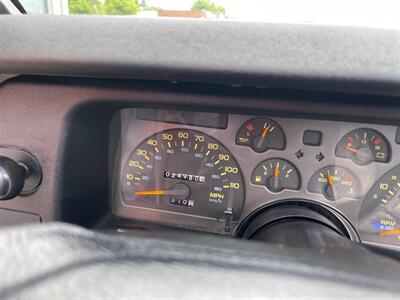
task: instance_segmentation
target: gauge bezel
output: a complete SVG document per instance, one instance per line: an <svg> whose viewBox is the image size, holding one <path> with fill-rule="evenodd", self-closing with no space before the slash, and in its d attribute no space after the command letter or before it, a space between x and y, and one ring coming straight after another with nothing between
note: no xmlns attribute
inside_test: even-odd
<svg viewBox="0 0 400 300"><path fill-rule="evenodd" d="M239 146L247 147L257 153L263 153L267 152L271 150L279 150L283 151L286 147L286 138L285 133L279 123L269 118L263 117L255 117L245 121L239 128L236 134L235 139L235 144ZM252 122L254 123L258 122L272 124L273 127L276 127L276 130L274 134L279 134L280 140L276 143L279 145L269 146L264 150L260 149L256 149L252 144L253 140L259 135L249 137L249 144L243 143L239 141L239 135L241 131L245 130L246 126ZM254 128L253 130L257 129L252 127Z"/></svg>
<svg viewBox="0 0 400 300"><path fill-rule="evenodd" d="M339 140L335 149L335 155L338 157L347 159L351 160L355 164L363 166L367 166L372 163L381 163L386 164L390 162L391 161L392 153L392 149L391 145L385 135L380 132L377 130L371 128L361 127L363 128L358 128L351 131L347 133ZM386 146L387 148L387 156L385 160L377 160L375 157L373 160L364 162L360 162L351 156L341 155L340 152L340 148L341 144L345 142L346 137L347 137L359 131L363 131L367 132L367 131L371 132L375 134L374 137L379 136Z"/></svg>
<svg viewBox="0 0 400 300"><path fill-rule="evenodd" d="M274 208L282 207L287 205L296 207L304 207L309 209L317 213L326 218L336 226L340 231L345 236L351 240L357 242L361 241L357 231L348 218L339 211L335 209L330 206L323 204L319 202L307 199L300 199L291 198L289 199L283 199L275 201L265 205L258 208L250 214L244 219L242 221L237 228L235 234L239 238L245 238L249 227L253 220ZM280 219L288 218L293 216L280 216Z"/></svg>
<svg viewBox="0 0 400 300"><path fill-rule="evenodd" d="M257 164L252 173L250 179L249 177L250 182L252 185L265 188L271 193L279 194L280 193L284 190L292 190L296 191L300 190L300 189L302 185L302 180L301 175L299 171L293 162L289 161L289 160L278 157L272 157L262 161L258 164ZM278 160L283 162L289 165L294 170L294 174L292 174L298 178L298 185L296 188L284 187L280 190L278 191L274 191L266 185L264 184L258 184L253 182L253 180L256 170L264 164L272 160Z"/></svg>
<svg viewBox="0 0 400 300"><path fill-rule="evenodd" d="M214 205L207 202L205 203L196 197L196 192L205 192L204 188L212 188L211 184L219 181L221 189L225 178L225 184L230 184L230 180L241 185L239 189L225 188L217 193L225 196L229 194L232 190L236 198L233 203L232 221L237 221L240 217L243 208L245 196L244 182L240 167L234 157L224 145L209 135L201 131L197 130L178 127L159 131L141 141L132 151L128 159L125 163L124 170L121 177L121 197L125 205L137 207L145 207L151 209L175 213L180 213L198 217L208 217L217 221L219 218L209 217L217 211L210 211ZM155 189L161 181L163 184L162 188L167 186L172 189L175 184L183 184L192 190L190 199L194 203L193 207L178 205L173 205L165 200L170 196L160 195L155 195L150 197L151 199L141 196L131 197L133 198L127 201L125 193L131 190L131 192L143 189ZM185 181L181 178L165 178L165 171L170 172L174 172L181 168L181 163L185 165L184 170L189 163L200 164L204 162L213 163L213 167L203 166L203 169L191 170L194 175L207 171L207 173L221 173L221 178L215 179L210 177L206 179L206 183ZM175 169L162 169L163 176L160 174L154 174L158 167L171 163L171 161L176 161ZM227 173L228 171L219 170L225 165L232 166L238 169L236 173ZM141 166L133 167L127 163L132 160L142 161ZM136 152L146 148L146 156L138 156ZM137 180L132 179L128 180L126 177L127 172L132 173L132 178L138 177ZM214 157L217 155L229 155L228 160L224 161L223 158ZM140 180L139 176L151 177L150 181ZM218 149L214 149L206 148L207 145L218 145ZM158 142L156 146L149 145L148 142L153 140ZM194 156L195 152L205 155L200 158ZM203 141L195 141L196 136L203 137ZM207 189L207 193L216 193L216 191L211 189ZM164 135L171 138L171 140L163 140ZM191 159L185 163L179 159ZM146 164L152 165L151 169L146 168ZM179 134L187 134L185 138L179 136ZM219 210L224 206L221 206L217 209ZM184 148L188 152L183 152ZM199 148L195 151L198 144ZM171 160L167 160L168 156Z"/></svg>
<svg viewBox="0 0 400 300"><path fill-rule="evenodd" d="M344 167L340 165L327 165L316 171L311 177L307 185L307 190L311 193L320 194L324 196L327 200L332 201L338 201L345 198L351 199L355 199L355 200L360 198L360 190L362 190L361 184L359 179L357 175L348 168ZM318 175L323 174L323 171L330 168L339 169L341 169L351 174L352 176L352 182L354 182L356 188L355 193L353 197L340 195L338 198L334 199L330 198L326 194L322 192L317 192L315 189L314 191L310 190L310 186L316 183L312 182L318 178L319 178Z"/></svg>
<svg viewBox="0 0 400 300"><path fill-rule="evenodd" d="M278 122L284 131L286 138L286 147L284 151L278 150L269 150L264 153L257 153L247 147L239 146L235 144L236 133L243 123L255 117L254 115L228 114L228 126L225 130L180 124L156 122L152 121L135 120L135 108L128 108L118 112L116 116L118 130L115 134L119 152L115 155L116 159L113 165L114 174L119 174L119 166L121 159L125 159L123 148L127 146L132 151L138 140L142 141L148 136L161 129L180 128L197 129L215 138L228 148L238 162L245 180L245 193L246 199L241 218L237 223L233 224L234 227L257 209L274 202L286 199L309 199L341 212L349 221L356 225L358 220L358 214L361 204L360 200L365 196L371 184L395 165L393 158L388 164L374 163L367 166L361 166L351 163L348 159L336 157L334 153L336 145L340 138L350 131L363 127L373 128L385 135L389 141L394 142L397 127L392 125L367 124L350 122L295 118L273 117L274 121ZM307 192L307 183L313 174L324 166L331 165L350 166L353 172L358 175L362 185L360 193L360 199L350 199L344 198L339 201L329 201L322 195ZM255 167L263 160L275 157L283 158L293 163L301 173L302 183L300 190L284 190L278 193L271 193L265 188L251 184L249 179ZM205 227L214 226L214 233L223 232L223 224L219 224L209 220L179 215L172 216L140 211L121 205L118 193L118 183L114 180L120 176L115 175L110 197L114 215L134 225L156 223L161 219L168 218L164 224L176 227L195 229L202 231ZM323 133L323 143L317 147L307 146L302 143L303 131L317 129ZM121 135L129 135L136 142L129 145L123 144L120 139ZM392 147L392 157L400 157L400 146ZM315 157L321 152L325 158L320 162ZM300 149L305 155L299 159L295 155Z"/></svg>

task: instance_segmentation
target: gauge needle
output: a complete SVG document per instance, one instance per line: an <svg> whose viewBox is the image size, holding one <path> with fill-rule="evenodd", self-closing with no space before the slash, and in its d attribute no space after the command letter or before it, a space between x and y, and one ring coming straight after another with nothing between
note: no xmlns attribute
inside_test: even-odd
<svg viewBox="0 0 400 300"><path fill-rule="evenodd" d="M147 191L142 191L136 192L133 194L138 195L165 195L166 190L149 190Z"/></svg>
<svg viewBox="0 0 400 300"><path fill-rule="evenodd" d="M264 129L261 136L264 138L268 135L269 131L269 127L268 127Z"/></svg>
<svg viewBox="0 0 400 300"><path fill-rule="evenodd" d="M274 172L274 179L273 183L275 188L278 188L279 186L279 162L277 162Z"/></svg>
<svg viewBox="0 0 400 300"><path fill-rule="evenodd" d="M328 178L328 182L331 187L333 187L334 183L334 176L329 175Z"/></svg>
<svg viewBox="0 0 400 300"><path fill-rule="evenodd" d="M389 235L400 234L400 229L396 229L394 230L387 231L381 232L378 234L381 236L385 236Z"/></svg>
<svg viewBox="0 0 400 300"><path fill-rule="evenodd" d="M274 172L274 176L277 177L279 176L279 162L277 162Z"/></svg>
<svg viewBox="0 0 400 300"><path fill-rule="evenodd" d="M154 190L140 191L133 193L138 196L154 195L158 195L177 196L187 195L187 190L183 189L175 189L171 190Z"/></svg>
<svg viewBox="0 0 400 300"><path fill-rule="evenodd" d="M359 150L352 147L346 147L345 149L353 153L357 153L358 151Z"/></svg>

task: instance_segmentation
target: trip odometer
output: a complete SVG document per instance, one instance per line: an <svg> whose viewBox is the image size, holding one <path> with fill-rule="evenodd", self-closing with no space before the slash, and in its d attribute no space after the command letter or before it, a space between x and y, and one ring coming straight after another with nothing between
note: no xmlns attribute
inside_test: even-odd
<svg viewBox="0 0 400 300"><path fill-rule="evenodd" d="M237 221L240 217L244 201L243 177L236 161L229 151L219 142L207 135L199 131L182 129L171 129L154 134L143 141L131 154L124 167L121 180L123 200L125 204L135 206L181 214L185 214L214 219L218 221L225 221L225 231L230 231L231 221Z"/></svg>

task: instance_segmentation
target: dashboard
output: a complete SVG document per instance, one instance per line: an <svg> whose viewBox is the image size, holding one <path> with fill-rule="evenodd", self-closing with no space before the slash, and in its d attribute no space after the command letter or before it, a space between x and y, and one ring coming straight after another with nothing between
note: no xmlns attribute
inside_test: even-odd
<svg viewBox="0 0 400 300"><path fill-rule="evenodd" d="M113 135L118 137L116 141L116 158L113 168L112 193L112 212L120 218L148 224L152 223L239 237L246 236L248 229L260 213L273 207L288 203L309 207L325 215L351 240L400 250L400 166L397 157L400 157L400 130L397 126L350 122L274 117L263 115L252 115L135 108L127 108L116 113L113 120Z"/></svg>
<svg viewBox="0 0 400 300"><path fill-rule="evenodd" d="M228 21L223 22L92 16L1 16L0 39L7 47L0 47L0 226L3 244L1 255L6 271L0 288L3 298L85 297L90 298L168 297L175 298L189 294L215 298L227 296L288 298L301 295L347 298L354 294L396 298L399 294L400 225L399 198L400 112L399 31L395 29L307 24L282 24Z"/></svg>

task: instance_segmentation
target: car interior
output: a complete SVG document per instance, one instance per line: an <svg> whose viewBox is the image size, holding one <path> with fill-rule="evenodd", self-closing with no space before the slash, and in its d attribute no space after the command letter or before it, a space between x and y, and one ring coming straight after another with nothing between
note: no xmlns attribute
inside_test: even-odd
<svg viewBox="0 0 400 300"><path fill-rule="evenodd" d="M267 22L234 20L227 17L229 5L183 11L156 9L157 18L136 16L74 15L75 3L97 3L106 11L113 1L69 0L70 15L34 14L22 0L0 0L0 299L258 299L327 298L398 299L400 290L400 26L367 26L290 22ZM146 5L135 0L117 0L123 3Z"/></svg>

